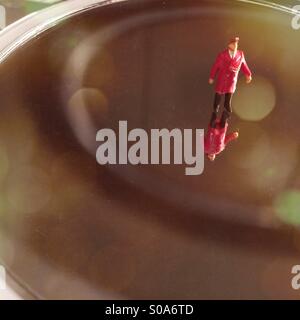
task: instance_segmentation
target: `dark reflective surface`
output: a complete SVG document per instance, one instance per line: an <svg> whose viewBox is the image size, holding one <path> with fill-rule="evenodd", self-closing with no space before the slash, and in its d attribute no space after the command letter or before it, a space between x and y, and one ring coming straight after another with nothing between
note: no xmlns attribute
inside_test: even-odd
<svg viewBox="0 0 300 320"><path fill-rule="evenodd" d="M37 296L49 298L101 298L114 297L137 298L276 298L295 297L290 285L290 269L297 261L299 238L297 227L300 221L297 212L300 200L299 177L298 75L293 71L298 67L299 33L291 28L289 15L270 9L236 3L185 1L157 1L133 2L96 9L66 21L17 51L2 65L0 82L1 108L0 136L1 228L0 252L10 271ZM229 147L213 164L207 162L202 176L184 176L184 166L102 167L95 162L95 132L102 128L117 128L119 120L127 120L130 128L206 128L212 108L213 89L207 84L210 67L218 53L232 34L238 34L249 65L254 73L254 83L247 87L241 77L233 103L235 111L230 126L240 129L240 139Z"/></svg>

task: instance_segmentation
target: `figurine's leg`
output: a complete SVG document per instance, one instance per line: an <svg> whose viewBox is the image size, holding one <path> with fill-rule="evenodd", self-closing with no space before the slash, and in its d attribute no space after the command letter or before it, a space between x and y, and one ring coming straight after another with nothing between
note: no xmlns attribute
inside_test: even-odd
<svg viewBox="0 0 300 320"><path fill-rule="evenodd" d="M224 128L230 117L232 112L231 101L232 103L232 93L226 93L225 96L224 109L221 120L221 127Z"/></svg>
<svg viewBox="0 0 300 320"><path fill-rule="evenodd" d="M216 121L218 112L220 107L221 99L222 95L216 92L214 100L213 111L210 123L210 127L213 128L217 127L216 126Z"/></svg>

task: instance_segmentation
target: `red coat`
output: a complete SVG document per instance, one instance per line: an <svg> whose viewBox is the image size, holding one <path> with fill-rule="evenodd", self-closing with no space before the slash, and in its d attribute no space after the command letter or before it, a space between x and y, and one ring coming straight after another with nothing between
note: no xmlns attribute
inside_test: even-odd
<svg viewBox="0 0 300 320"><path fill-rule="evenodd" d="M236 54L235 54L234 58L231 58L228 48L219 54L211 70L210 77L212 80L217 76L216 86L215 87L216 92L221 94L230 93L234 93L236 89L236 86L240 69L247 77L251 76L251 72L245 60L244 54L242 50L237 50Z"/></svg>
<svg viewBox="0 0 300 320"><path fill-rule="evenodd" d="M238 137L233 133L227 135L228 124L226 123L225 127L223 128L219 127L219 122L217 122L217 124L216 128L211 128L209 125L208 131L206 135L204 140L204 144L205 154L213 154L215 155L221 153L229 142L236 139Z"/></svg>

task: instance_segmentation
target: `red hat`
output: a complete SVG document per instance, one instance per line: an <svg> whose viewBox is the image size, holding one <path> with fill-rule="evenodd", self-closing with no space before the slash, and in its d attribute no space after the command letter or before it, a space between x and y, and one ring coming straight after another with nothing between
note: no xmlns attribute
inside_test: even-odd
<svg viewBox="0 0 300 320"><path fill-rule="evenodd" d="M231 38L229 42L229 44L234 43L235 43L239 42L240 38L238 37L233 37L235 38Z"/></svg>

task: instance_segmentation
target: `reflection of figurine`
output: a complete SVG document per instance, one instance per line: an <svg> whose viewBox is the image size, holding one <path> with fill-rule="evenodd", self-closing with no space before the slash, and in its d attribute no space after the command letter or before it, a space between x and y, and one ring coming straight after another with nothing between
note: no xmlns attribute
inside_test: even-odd
<svg viewBox="0 0 300 320"><path fill-rule="evenodd" d="M236 89L236 86L240 69L246 76L246 82L250 83L252 79L252 74L246 63L243 51L238 50L238 46L239 38L235 37L229 41L228 48L219 54L211 70L209 84L214 84L214 78L217 77L216 82L215 90L216 92L214 102L214 109L211 120L210 125L212 128L215 127L215 123L220 106L222 95L225 95L224 110L221 119L221 126L224 127L230 117L232 112L231 103L232 96Z"/></svg>
<svg viewBox="0 0 300 320"><path fill-rule="evenodd" d="M234 132L230 134L227 135L228 123L225 123L225 125L223 128L220 120L216 120L214 123L214 127L209 126L208 131L205 137L204 142L205 154L208 156L209 160L214 161L215 158L217 154L221 153L229 142L238 138L238 132Z"/></svg>

